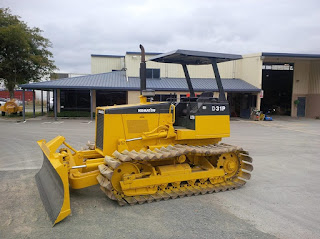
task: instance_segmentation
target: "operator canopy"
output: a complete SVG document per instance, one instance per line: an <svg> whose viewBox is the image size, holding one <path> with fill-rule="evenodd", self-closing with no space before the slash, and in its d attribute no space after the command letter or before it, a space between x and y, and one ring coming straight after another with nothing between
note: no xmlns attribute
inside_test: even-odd
<svg viewBox="0 0 320 239"><path fill-rule="evenodd" d="M208 52L198 51L186 50L182 50L178 49L178 50L167 53L161 54L150 58L149 61L152 61L164 63L172 63L190 65L202 65L211 64L214 62L218 63L223 62L235 60L242 59L242 55L228 54L220 53Z"/></svg>

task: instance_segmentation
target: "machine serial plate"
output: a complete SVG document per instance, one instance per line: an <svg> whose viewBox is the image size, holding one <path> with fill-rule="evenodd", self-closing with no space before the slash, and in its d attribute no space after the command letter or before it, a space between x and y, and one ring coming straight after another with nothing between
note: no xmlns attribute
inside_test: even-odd
<svg viewBox="0 0 320 239"><path fill-rule="evenodd" d="M221 106L217 105L213 105L212 107L212 111L221 112L225 111L226 109L226 107L222 105Z"/></svg>

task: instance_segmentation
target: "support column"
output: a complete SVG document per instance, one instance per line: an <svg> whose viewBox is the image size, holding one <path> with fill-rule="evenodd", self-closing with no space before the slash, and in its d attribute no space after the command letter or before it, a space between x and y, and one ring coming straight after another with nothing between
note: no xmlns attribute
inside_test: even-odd
<svg viewBox="0 0 320 239"><path fill-rule="evenodd" d="M256 109L259 110L260 110L261 102L260 93L257 93L256 100Z"/></svg>
<svg viewBox="0 0 320 239"><path fill-rule="evenodd" d="M91 121L93 121L93 93L91 89L90 91L90 109Z"/></svg>
<svg viewBox="0 0 320 239"><path fill-rule="evenodd" d="M50 106L50 91L46 91L47 97L47 116L49 114Z"/></svg>
<svg viewBox="0 0 320 239"><path fill-rule="evenodd" d="M33 90L33 118L35 118L35 90Z"/></svg>
<svg viewBox="0 0 320 239"><path fill-rule="evenodd" d="M22 94L23 108L23 121L25 121L25 90L24 88Z"/></svg>
<svg viewBox="0 0 320 239"><path fill-rule="evenodd" d="M96 108L96 90L92 90L92 94L93 104L93 111L95 114Z"/></svg>
<svg viewBox="0 0 320 239"><path fill-rule="evenodd" d="M54 109L54 113L55 121L57 121L57 89L54 89L54 97L53 102L54 100L54 107L53 105Z"/></svg>
<svg viewBox="0 0 320 239"><path fill-rule="evenodd" d="M57 96L57 113L60 113L61 111L61 103L60 99L61 95L61 90L59 89L57 89L57 94L56 92Z"/></svg>
<svg viewBox="0 0 320 239"><path fill-rule="evenodd" d="M43 106L43 90L41 90L41 115L43 116L44 115Z"/></svg>

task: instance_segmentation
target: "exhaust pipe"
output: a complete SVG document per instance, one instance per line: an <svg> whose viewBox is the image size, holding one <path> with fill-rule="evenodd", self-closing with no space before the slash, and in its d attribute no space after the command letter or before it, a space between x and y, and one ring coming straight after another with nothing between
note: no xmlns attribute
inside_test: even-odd
<svg viewBox="0 0 320 239"><path fill-rule="evenodd" d="M145 55L145 51L144 47L140 44L141 54L140 72L140 95L142 95L142 92L146 90L146 66Z"/></svg>
<svg viewBox="0 0 320 239"><path fill-rule="evenodd" d="M145 51L144 47L140 44L141 54L140 73L140 103L144 104L145 103L148 101L152 101L152 100L155 95L155 91L151 89L146 90L146 64L145 55Z"/></svg>

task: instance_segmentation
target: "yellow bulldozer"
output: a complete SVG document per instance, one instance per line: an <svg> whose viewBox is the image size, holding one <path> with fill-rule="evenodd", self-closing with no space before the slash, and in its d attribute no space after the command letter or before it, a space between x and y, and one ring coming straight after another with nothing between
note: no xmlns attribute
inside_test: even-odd
<svg viewBox="0 0 320 239"><path fill-rule="evenodd" d="M159 102L153 102L154 91L146 89L146 65L144 48L140 44L141 52L140 75L141 94L139 104L100 107L96 107L96 127L95 146L91 149L78 151L68 144L63 136L58 136L50 141L39 140L38 143L44 154L43 166L36 175L36 180L42 201L53 224L58 223L71 213L70 204L69 188L79 189L99 184L101 189L111 200L115 200L121 205L131 205L195 195L236 189L244 185L250 178L250 173L253 169L252 160L248 152L237 146L219 143L223 137L230 137L230 117L229 106L222 85L218 69L217 63L238 59L242 56L235 55L183 50L179 50L156 56L148 60L163 63L181 64L185 74L191 97L180 98L180 102L171 101ZM188 65L207 65L212 65L219 92L219 98L214 98L212 92L205 92L196 97L188 70Z"/></svg>

